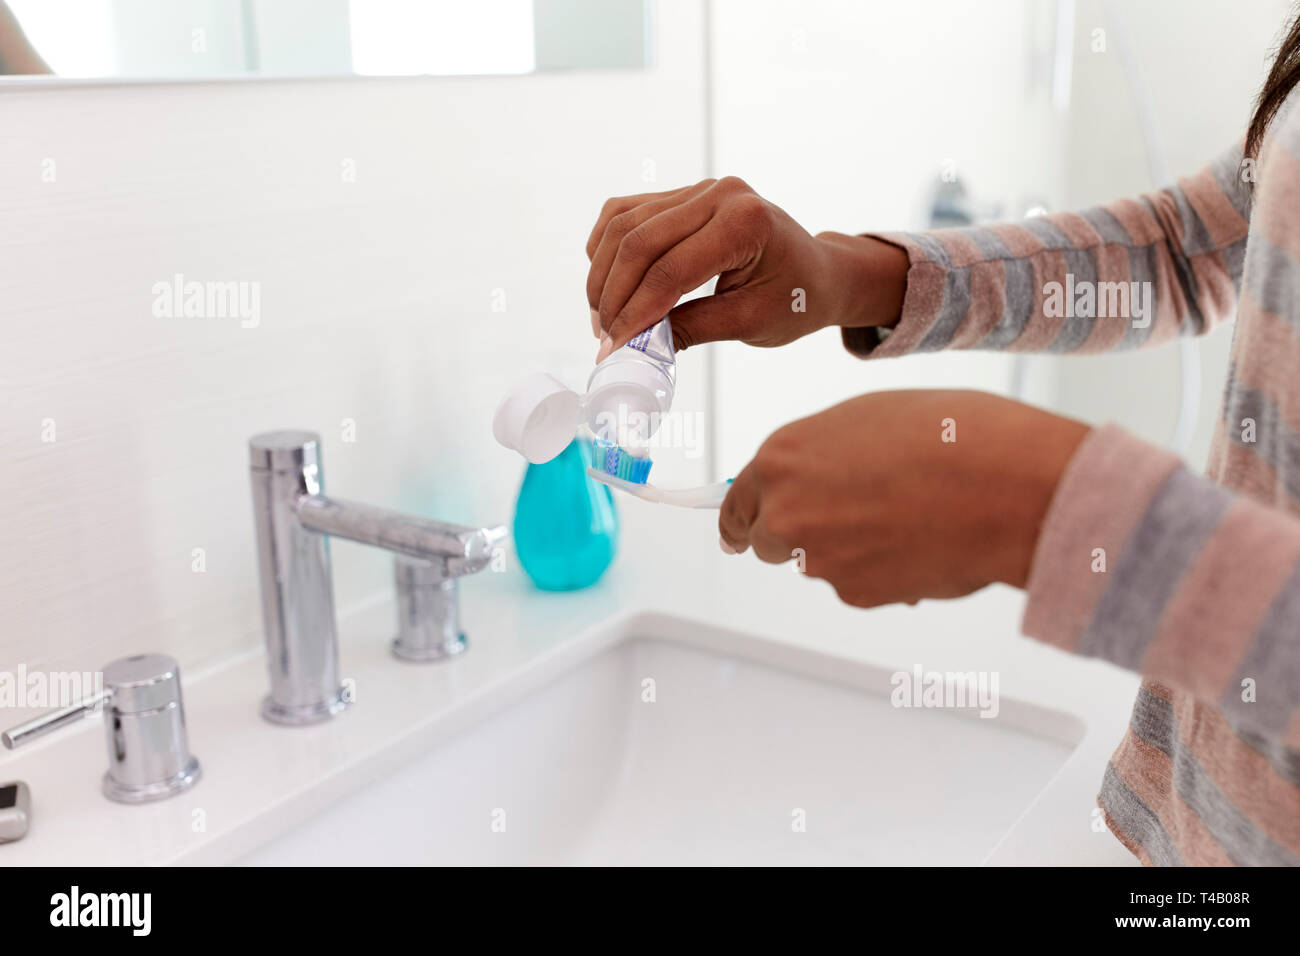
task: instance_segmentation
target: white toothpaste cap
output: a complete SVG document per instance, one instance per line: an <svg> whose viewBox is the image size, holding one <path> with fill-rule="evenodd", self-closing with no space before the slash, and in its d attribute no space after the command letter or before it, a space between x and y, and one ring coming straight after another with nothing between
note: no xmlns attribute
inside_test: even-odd
<svg viewBox="0 0 1300 956"><path fill-rule="evenodd" d="M493 435L500 444L519 453L532 464L541 464L556 458L575 437L581 414L581 400L578 394L547 373L534 373L518 383L498 405L493 418Z"/></svg>

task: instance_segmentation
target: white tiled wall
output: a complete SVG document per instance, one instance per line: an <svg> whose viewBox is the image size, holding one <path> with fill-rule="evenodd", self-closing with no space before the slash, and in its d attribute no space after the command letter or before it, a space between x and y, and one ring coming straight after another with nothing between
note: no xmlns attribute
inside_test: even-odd
<svg viewBox="0 0 1300 956"><path fill-rule="evenodd" d="M586 235L604 198L704 176L703 22L698 3L657 4L655 62L652 70L491 78L0 88L0 668L96 669L118 655L145 650L171 651L191 671L260 643L245 444L250 434L278 426L322 431L328 488L336 494L465 522L509 521L522 463L490 438L490 412L509 382L530 370L557 370L579 387L594 355L584 291ZM153 286L179 273L192 280L256 282L261 290L260 323L245 329L238 318L159 318L153 312ZM345 608L389 588L390 562L383 554L341 542L334 549L337 600ZM703 412L703 360L688 354L680 368L679 409ZM703 476L703 460L680 452L655 456L684 481ZM355 422L355 443L341 440L347 420Z"/></svg>

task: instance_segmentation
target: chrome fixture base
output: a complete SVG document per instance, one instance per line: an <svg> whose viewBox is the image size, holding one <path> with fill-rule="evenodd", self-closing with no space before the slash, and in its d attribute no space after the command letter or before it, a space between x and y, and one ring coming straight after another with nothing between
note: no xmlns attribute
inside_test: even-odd
<svg viewBox="0 0 1300 956"><path fill-rule="evenodd" d="M468 649L467 637L462 633L444 643L418 648L412 648L400 637L394 638L391 644L392 655L401 661L419 663L445 660L460 655Z"/></svg>
<svg viewBox="0 0 1300 956"><path fill-rule="evenodd" d="M177 774L165 780L140 786L126 786L114 779L109 772L105 774L102 781L102 791L107 798L116 802L127 804L141 804L165 799L190 789L201 779L202 771L197 759L191 757L187 765Z"/></svg>
<svg viewBox="0 0 1300 956"><path fill-rule="evenodd" d="M341 688L337 695L321 704L303 707L287 707L280 705L269 694L262 700L261 715L269 722L289 726L304 726L323 722L347 709L350 703L345 697Z"/></svg>

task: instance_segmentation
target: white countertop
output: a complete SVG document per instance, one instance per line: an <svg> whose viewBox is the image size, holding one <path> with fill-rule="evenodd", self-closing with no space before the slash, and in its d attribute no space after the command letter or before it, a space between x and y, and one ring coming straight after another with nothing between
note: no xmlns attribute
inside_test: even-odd
<svg viewBox="0 0 1300 956"><path fill-rule="evenodd" d="M1104 663L1072 657L1018 636L1023 594L1000 586L958 601L861 611L841 604L828 584L804 578L791 565L765 566L751 556L726 556L717 547L716 512L689 511L620 500L623 528L619 555L601 583L585 591L556 595L535 590L514 562L502 573L485 572L461 584L462 618L471 649L457 660L429 665L401 664L389 655L394 609L387 598L339 615L342 675L355 681L357 703L339 718L314 727L290 728L266 724L257 711L268 684L261 649L199 676L186 675L185 700L192 749L203 765L203 778L193 791L144 807L113 804L100 794L99 782L106 766L102 722L95 718L0 758L0 780L25 779L32 791L32 826L26 839L0 847L0 865L101 865L229 862L344 795L381 776L476 717L475 703L564 643L617 616L650 608L897 670L997 671L1002 696L1071 712L1088 725L1083 740L1033 806L988 859L993 864L1128 864L1133 858L1094 819L1095 796L1110 752L1123 734L1138 679Z"/></svg>

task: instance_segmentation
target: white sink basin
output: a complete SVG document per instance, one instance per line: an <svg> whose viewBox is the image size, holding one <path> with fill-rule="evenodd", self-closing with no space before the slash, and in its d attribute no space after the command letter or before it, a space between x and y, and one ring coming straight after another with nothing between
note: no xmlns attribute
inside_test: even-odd
<svg viewBox="0 0 1300 956"><path fill-rule="evenodd" d="M889 701L891 672L683 620L648 614L570 647L492 694L494 711L383 779L372 783L239 861L248 865L504 864L979 864L1059 770L1083 734L1083 724L1066 713L1004 699L994 720L972 711L895 708ZM646 702L647 679L653 681L653 702Z"/></svg>

